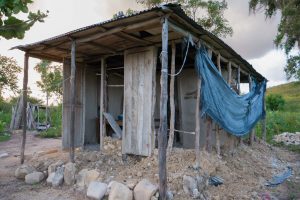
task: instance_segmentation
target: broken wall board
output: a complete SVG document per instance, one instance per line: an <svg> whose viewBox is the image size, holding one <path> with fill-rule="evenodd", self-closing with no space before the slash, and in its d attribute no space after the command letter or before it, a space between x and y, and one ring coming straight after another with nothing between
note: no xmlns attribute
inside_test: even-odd
<svg viewBox="0 0 300 200"><path fill-rule="evenodd" d="M70 86L70 78L71 72L70 61L65 60L63 64L63 80L65 80L63 83L63 111L62 122L63 130L62 139L63 147L64 149L69 148L70 144L69 143L71 119L71 109ZM75 102L75 126L74 141L74 145L75 147L79 147L83 146L83 95L82 91L83 81L83 71L84 65L76 63L75 87L76 89Z"/></svg>
<svg viewBox="0 0 300 200"><path fill-rule="evenodd" d="M146 156L150 156L152 151L152 134L155 132L152 130L153 124L153 112L154 106L152 100L153 99L154 85L156 73L156 53L157 51L155 47L148 47L144 48L137 48L125 51L124 62L124 115L122 149L122 154L132 154Z"/></svg>
<svg viewBox="0 0 300 200"><path fill-rule="evenodd" d="M106 118L111 127L117 135L118 138L120 139L122 136L122 131L121 129L111 114L104 112L103 113L104 117Z"/></svg>

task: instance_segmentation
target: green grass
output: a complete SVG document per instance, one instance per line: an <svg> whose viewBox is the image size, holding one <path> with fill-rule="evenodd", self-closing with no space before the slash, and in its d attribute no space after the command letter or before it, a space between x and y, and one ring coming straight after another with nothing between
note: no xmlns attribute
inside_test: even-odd
<svg viewBox="0 0 300 200"><path fill-rule="evenodd" d="M9 133L0 133L0 142L3 142L9 140L11 136Z"/></svg>
<svg viewBox="0 0 300 200"><path fill-rule="evenodd" d="M61 137L62 129L62 106L60 105L56 106L54 106L50 107L51 125L51 127L47 130L40 133L40 136L44 138L54 138Z"/></svg>
<svg viewBox="0 0 300 200"><path fill-rule="evenodd" d="M282 95L285 100L285 105L281 111L267 111L266 115L267 125L266 123L267 129L267 142L277 146L283 147L289 150L300 153L300 146L292 145L287 146L281 143L277 143L272 140L275 135L280 134L284 132L300 132L300 81L297 82L293 82L273 87L267 89L267 94L278 94ZM256 128L257 134L261 138L261 125L259 122Z"/></svg>
<svg viewBox="0 0 300 200"><path fill-rule="evenodd" d="M283 111L290 112L300 113L300 81L296 81L298 82L293 82L273 87L267 89L267 95L270 94L279 94L283 96L286 102L284 106Z"/></svg>

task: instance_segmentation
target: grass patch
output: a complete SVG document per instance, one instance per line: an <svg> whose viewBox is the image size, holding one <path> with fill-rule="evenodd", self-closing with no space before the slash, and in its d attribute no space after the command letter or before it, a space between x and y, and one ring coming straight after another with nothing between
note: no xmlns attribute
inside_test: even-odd
<svg viewBox="0 0 300 200"><path fill-rule="evenodd" d="M61 133L62 131L61 127L52 127L47 130L40 133L39 136L45 138L56 138L61 137Z"/></svg>
<svg viewBox="0 0 300 200"><path fill-rule="evenodd" d="M11 137L12 136L8 133L0 133L0 142L8 141Z"/></svg>

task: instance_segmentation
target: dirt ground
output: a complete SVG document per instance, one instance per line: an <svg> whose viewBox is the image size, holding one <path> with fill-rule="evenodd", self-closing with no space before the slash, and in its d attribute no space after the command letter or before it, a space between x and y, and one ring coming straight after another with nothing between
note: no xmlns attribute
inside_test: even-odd
<svg viewBox="0 0 300 200"><path fill-rule="evenodd" d="M258 142L251 147L244 145L237 148L234 153L229 155L223 150L222 158L219 158L214 152L210 153L204 152L201 153L201 167L198 171L193 169L195 157L194 151L175 148L172 153L168 158L167 166L168 170L168 184L169 188L174 194L174 199L192 199L189 195L184 193L182 186L182 179L183 175L189 175L193 177L199 176L203 177L218 176L224 178L224 184L217 187L204 184L202 193L208 199L300 199L300 155L292 153L280 148L274 147ZM158 171L157 150L154 150L154 155L147 158L143 158L136 156L127 156L125 159L121 154L121 141L109 138L105 138L104 152L76 150L76 163L79 170L84 168L93 169L97 169L101 175L100 181L107 182L114 180L125 183L130 180L140 180L145 177L154 183L158 183ZM20 134L13 134L10 141L0 143L0 152L7 152L9 157L0 159L0 199L68 199L86 199L85 195L74 187L69 187L65 186L55 189L48 186L44 183L31 186L27 185L22 181L15 179L14 172L19 164L19 153L21 137ZM31 164L41 171L46 170L48 165L59 160L68 161L68 153L60 150L61 146L61 139L41 139L30 134L27 140L26 153L26 163ZM271 179L272 176L285 170L287 166L293 167L293 175L289 179L279 186L273 188L269 188L264 185L266 181Z"/></svg>

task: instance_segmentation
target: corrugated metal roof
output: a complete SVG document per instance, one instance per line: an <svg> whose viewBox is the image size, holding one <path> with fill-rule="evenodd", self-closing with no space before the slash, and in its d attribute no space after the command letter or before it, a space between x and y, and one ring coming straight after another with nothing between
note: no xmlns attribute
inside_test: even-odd
<svg viewBox="0 0 300 200"><path fill-rule="evenodd" d="M158 11L170 10L175 14L184 20L198 30L205 33L208 37L219 45L221 46L230 54L245 65L249 70L249 72L250 72L257 75L259 79L265 79L264 77L255 70L251 64L250 64L222 40L210 32L206 30L185 14L185 13L179 4L175 4L169 3L170 4L165 4L151 8L146 10L140 11L130 15L123 16L98 23L78 29L62 34L37 42L29 44L16 46L11 49L19 49L25 51L29 48L32 47L43 44L43 43L52 42L61 39L70 37L72 39L72 35L92 29L96 27L101 26L115 22L125 19L138 16L149 12Z"/></svg>

